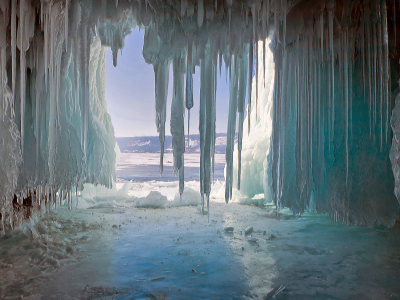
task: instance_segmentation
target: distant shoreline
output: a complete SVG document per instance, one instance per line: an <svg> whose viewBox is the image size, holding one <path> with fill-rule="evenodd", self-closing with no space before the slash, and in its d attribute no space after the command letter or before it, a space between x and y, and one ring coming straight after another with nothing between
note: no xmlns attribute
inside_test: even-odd
<svg viewBox="0 0 400 300"><path fill-rule="evenodd" d="M160 153L161 148L159 138L158 136L141 136L139 137L117 137L116 140L119 147L121 153ZM185 153L200 153L200 134L194 134L190 135L189 144L187 136L185 136ZM226 133L216 133L215 153L220 154L225 154L226 150L226 145L227 137ZM172 136L168 135L170 136L165 136L164 149L164 153L172 153ZM237 140L237 136L236 134L235 143Z"/></svg>

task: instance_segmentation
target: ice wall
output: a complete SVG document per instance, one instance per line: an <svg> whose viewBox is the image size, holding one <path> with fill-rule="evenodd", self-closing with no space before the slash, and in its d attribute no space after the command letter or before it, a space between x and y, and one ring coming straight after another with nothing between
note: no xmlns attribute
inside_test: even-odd
<svg viewBox="0 0 400 300"><path fill-rule="evenodd" d="M233 177L234 195L237 198L252 198L258 194L265 194L263 203L272 201L272 192L270 188L270 184L272 179L269 161L271 145L272 125L273 92L274 82L274 60L272 52L269 47L270 40L266 40L267 47L263 48L263 41L258 41L258 63L261 67L265 61L265 73L263 68L258 68L258 74L253 74L258 77L258 91L259 99L258 106L252 106L250 115L245 118L243 127L242 142L242 148L239 149L240 142L235 147L233 157L234 179ZM253 76L252 89L252 98L256 99L256 81ZM256 204L261 204L259 200L255 200ZM250 123L251 129L247 128ZM239 157L239 150L241 150L241 154ZM247 120L250 116L251 121ZM239 173L241 174L239 182ZM265 56L263 51L266 51Z"/></svg>
<svg viewBox="0 0 400 300"><path fill-rule="evenodd" d="M1 140L0 191L2 195L0 202L2 221L12 225L13 205L19 212L25 198L32 197L36 205L45 202L54 205L60 200L66 199L71 200L72 193L82 188L83 183L100 184L111 187L115 174L115 144L114 131L107 110L105 97L106 48L102 46L96 30L97 18L90 18L95 10L89 2L71 1L22 1L2 1L0 7L1 84L0 89L1 106L0 133ZM14 193L17 194L16 202L12 203Z"/></svg>
<svg viewBox="0 0 400 300"><path fill-rule="evenodd" d="M111 121L107 113L104 98L105 47L111 47L115 66L118 54L124 45L124 38L135 25L145 30L144 60L154 66L156 123L162 150L165 137L166 101L169 78L168 68L173 67L173 92L171 130L173 135L174 167L179 177L181 195L184 188L184 168L183 164L185 132L184 113L193 107L193 73L200 71L200 116L201 164L200 168L202 207L209 206L215 140L216 94L219 70L223 67L227 69L230 91L227 134L226 169L226 202L232 197L236 176L245 194L250 196L260 190L260 184L251 188L250 181L262 183L261 176L270 178L263 192L270 190L277 208L288 207L295 213L302 213L313 197L316 211L329 213L333 219L360 225L392 225L398 214L398 204L392 190L398 185L397 138L393 139L392 166L388 157L392 137L390 118L399 77L399 62L396 16L400 14L398 2L379 0L364 1L270 0L258 1L212 0L179 1L129 0L28 0L0 1L0 20L1 106L3 115L0 136L5 142L1 152L13 158L0 166L3 215L10 214L12 196L15 191L22 197L33 190L39 203L42 198L55 202L56 198L71 197L71 191L87 182L111 186L115 168L115 142ZM244 164L250 161L251 141L258 139L257 126L268 121L266 90L272 93L272 131L270 140L268 129L260 134L264 174ZM233 149L237 122L239 139L237 156ZM397 132L397 109L392 116L392 128ZM271 60L267 47L271 49L275 67L272 81ZM234 161L240 161L242 153L244 163L234 169ZM160 169L162 173L163 154L161 150ZM270 157L265 168L265 157ZM264 43L268 36L272 42Z"/></svg>
<svg viewBox="0 0 400 300"><path fill-rule="evenodd" d="M399 214L398 205L393 193L394 183L389 156L391 135L389 124L395 89L391 84L392 76L398 74L398 62L389 60L396 46L395 34L397 28L394 24L396 8L382 1L340 4L336 2L321 3L315 7L312 15L298 14L316 4L312 1L304 1L297 4L287 15L288 24L282 28L283 34L277 36L283 43L274 46L275 67L275 77L273 122L272 167L274 200L278 207L289 207L296 213L303 213L313 195L317 212L329 212L335 223L338 219L347 224L368 225L392 225ZM390 63L395 68L390 70Z"/></svg>

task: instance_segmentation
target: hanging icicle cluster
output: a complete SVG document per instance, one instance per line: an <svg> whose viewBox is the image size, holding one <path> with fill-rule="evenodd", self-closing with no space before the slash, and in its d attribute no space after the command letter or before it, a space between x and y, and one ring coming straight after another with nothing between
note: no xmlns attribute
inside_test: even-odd
<svg viewBox="0 0 400 300"><path fill-rule="evenodd" d="M113 53L113 64L117 64L118 51L123 48L125 36L137 25L145 29L143 55L147 63L154 65L156 125L161 146L160 169L162 174L165 136L166 109L170 66L173 71L173 97L171 107L171 131L173 138L174 168L179 177L179 192L184 190L185 106L189 113L197 105L193 101L193 77L197 67L200 71L199 131L201 144L200 185L203 212L208 209L214 160L217 74L224 60L230 88L226 157L226 202L233 196L233 159L238 160L238 189L241 183L241 158L245 109L248 113L248 131L251 127L251 110L259 118L259 85L266 85L266 46L273 50L275 67L271 164L273 198L278 208L285 206L300 214L308 205L348 223L392 225L398 205L393 196L393 178L388 157L390 138L389 124L396 79L391 80L391 73L398 74L395 16L400 6L395 2L380 0L362 1L266 0L245 1L227 0L162 1L146 0L101 0L4 0L0 6L0 50L1 137L4 145L1 158L5 163L0 166L0 191L4 196L0 201L2 216L10 215L13 194L26 193L20 199L36 193L34 199L64 197L87 182L112 186L115 169L115 140L110 118L107 113L104 96L105 82L105 50L110 47ZM237 120L238 124L237 159L234 155ZM267 37L271 38L271 45L265 45ZM379 205L378 200L383 198L386 205ZM394 163L398 151L393 150ZM261 72L265 82L258 80ZM255 92L252 86L254 76Z"/></svg>
<svg viewBox="0 0 400 300"><path fill-rule="evenodd" d="M115 174L115 144L114 131L106 107L105 98L106 48L102 46L96 30L102 27L96 26L98 19L90 17L95 7L88 1L47 1L14 0L0 2L0 33L1 75L0 96L1 102L0 135L1 139L0 192L3 196L0 200L0 211L4 228L5 224L13 225L13 216L24 207L39 207L42 201L54 204L67 200L70 206L73 191L77 191L87 182L112 186Z"/></svg>
<svg viewBox="0 0 400 300"><path fill-rule="evenodd" d="M294 213L301 213L308 207L330 214L334 221L340 220L347 224L369 225L377 224L392 225L398 214L397 204L393 194L393 181L388 156L390 145L390 113L392 106L389 65L388 22L386 1L340 4L330 1L316 6L313 14L301 16L301 22L290 22L287 29L286 44L275 43L275 78L273 124L272 167L274 203L279 207L290 207ZM296 18L295 11L288 14L287 19ZM381 201L386 203L379 208Z"/></svg>

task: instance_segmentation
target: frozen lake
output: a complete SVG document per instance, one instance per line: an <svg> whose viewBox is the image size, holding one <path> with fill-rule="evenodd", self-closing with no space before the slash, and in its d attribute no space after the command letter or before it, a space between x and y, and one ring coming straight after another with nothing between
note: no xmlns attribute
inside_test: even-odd
<svg viewBox="0 0 400 300"><path fill-rule="evenodd" d="M90 192L85 190L79 198L78 209L70 211L64 207L48 212L0 238L0 299L65 299L271 299L280 287L284 288L275 299L400 299L400 223L390 229L346 227L340 224L332 225L329 217L308 213L301 217L295 217L284 209L278 216L273 206L258 207L224 202L224 182L218 179L213 186L209 219L198 212L196 192L200 188L195 176L198 161L195 156L187 156L193 178L184 184L191 193L182 203L174 201L179 184L173 176L163 182L158 175L158 154L123 154L118 170L118 190L85 198ZM158 208L146 208L145 201L153 201ZM220 156L218 171L223 173L223 155ZM244 230L253 226L253 231L246 236ZM233 227L233 232L224 232L226 227Z"/></svg>
<svg viewBox="0 0 400 300"><path fill-rule="evenodd" d="M154 180L157 181L175 181L179 178L174 174L173 165L173 153L168 153L164 154L164 169L161 177L159 169L160 157L160 153L121 153L121 155L116 174L117 178L124 180L129 180L143 182ZM195 180L199 181L200 153L186 153L184 156L184 163L185 181L191 181ZM224 181L225 154L215 154L215 160L214 179Z"/></svg>

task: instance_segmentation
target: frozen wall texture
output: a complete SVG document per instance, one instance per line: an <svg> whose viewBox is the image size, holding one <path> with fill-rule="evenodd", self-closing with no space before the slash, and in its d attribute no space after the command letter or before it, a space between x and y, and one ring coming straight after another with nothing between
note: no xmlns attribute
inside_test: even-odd
<svg viewBox="0 0 400 300"><path fill-rule="evenodd" d="M175 170L179 177L181 194L184 188L185 111L193 108L193 73L200 70L200 134L201 146L200 181L203 209L208 208L214 157L217 75L223 65L227 69L230 91L227 134L226 167L226 202L232 197L233 189L241 186L243 193L250 197L262 191L276 203L277 208L287 207L300 214L309 206L347 224L392 226L399 214L398 201L400 185L399 109L395 104L399 75L398 34L396 16L400 15L399 2L394 0L354 1L328 0L259 0L249 1L227 0L162 1L146 0L0 0L0 99L2 116L0 120L1 153L0 178L0 205L3 221L11 219L13 193L23 198L32 192L36 203L71 197L72 190L80 189L86 182L111 186L115 171L115 139L104 97L106 47L111 47L115 66L119 50L123 48L125 36L137 25L145 30L143 56L146 62L154 66L156 124L162 149L165 141L166 99L168 94L169 68L173 69L173 91L171 125ZM251 152L255 141L260 142L256 156ZM233 144L238 129L238 147ZM160 169L162 174L163 154L161 150Z"/></svg>

